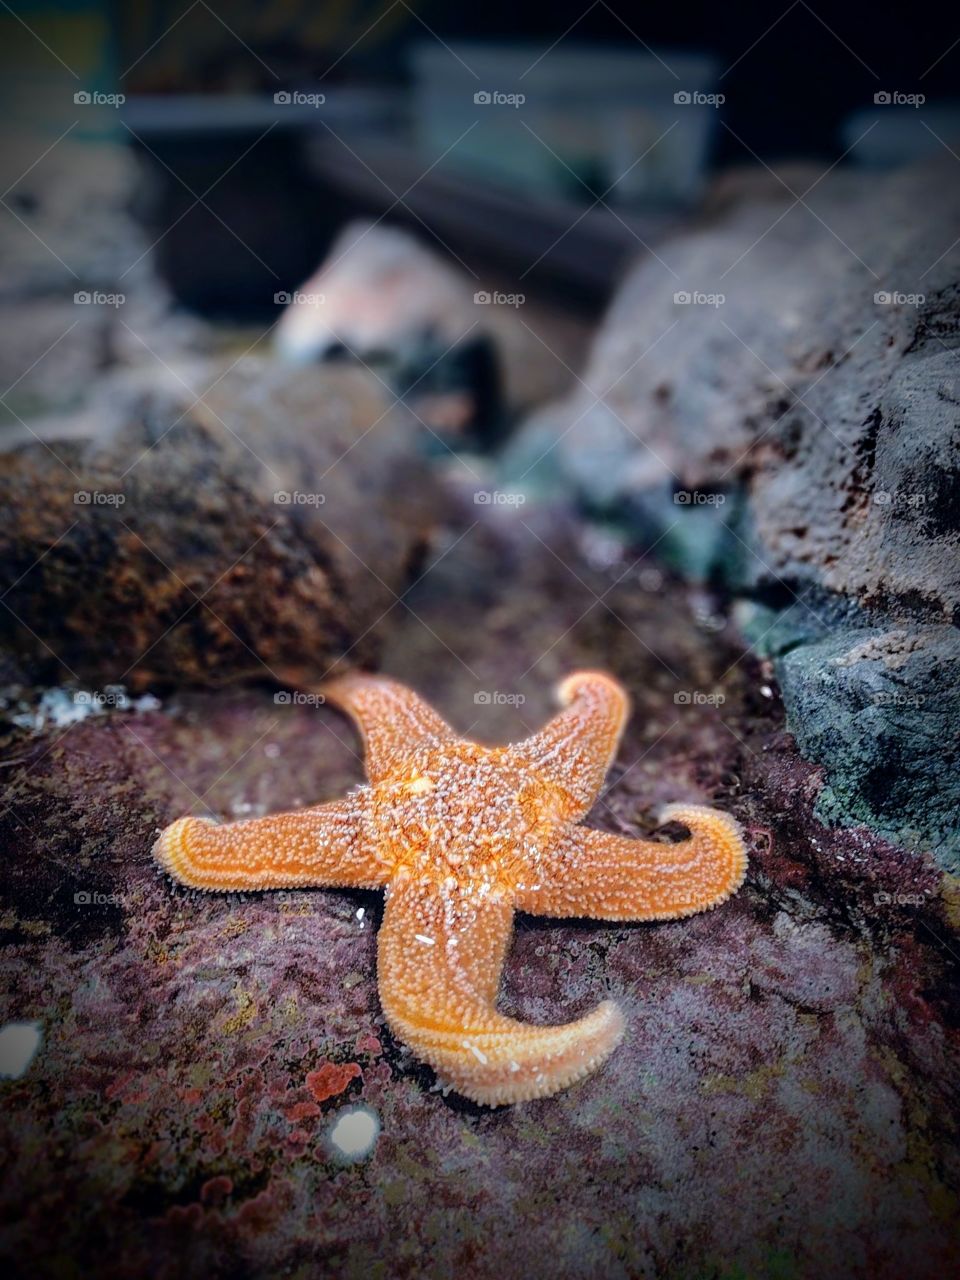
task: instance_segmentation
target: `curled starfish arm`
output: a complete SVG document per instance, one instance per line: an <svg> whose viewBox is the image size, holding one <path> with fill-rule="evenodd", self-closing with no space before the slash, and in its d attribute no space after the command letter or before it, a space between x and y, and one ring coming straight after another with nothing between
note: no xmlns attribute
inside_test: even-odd
<svg viewBox="0 0 960 1280"><path fill-rule="evenodd" d="M326 698L352 718L363 738L365 749L365 766L371 783L376 784L401 767L412 749L427 740L436 744L457 740L457 735L437 713L410 689L392 679L357 672L336 678L323 684L320 689Z"/></svg>
<svg viewBox="0 0 960 1280"><path fill-rule="evenodd" d="M580 916L612 920L632 921L681 918L718 905L740 888L746 872L747 856L740 825L729 815L707 807L677 804L660 811L660 822L680 822L690 833L686 839L674 844L628 838L613 833L569 826L553 847L535 861L528 874L530 882L518 890L517 907L532 913L562 917Z"/></svg>
<svg viewBox="0 0 960 1280"><path fill-rule="evenodd" d="M365 838L364 811L368 795L363 788L341 801L255 819L223 824L197 817L184 817L164 829L154 847L154 858L171 876L190 887L216 891L240 891L303 887L382 887L390 871L381 861L374 846Z"/></svg>
<svg viewBox="0 0 960 1280"><path fill-rule="evenodd" d="M513 906L509 897L483 896L410 880L396 882L390 890L378 942L378 970L382 1005L391 1028L421 1058L434 1067L441 1081L477 1103L491 1106L549 1096L589 1073L611 1053L621 1039L624 1023L617 1007L608 1000L580 1020L559 1026L535 1026L499 1014L494 1004L501 970L512 932Z"/></svg>
<svg viewBox="0 0 960 1280"><path fill-rule="evenodd" d="M625 691L615 680L601 672L581 671L572 674L557 686L557 697L563 709L539 732L508 749L508 755L523 761L557 784L567 799L566 816L571 819L584 816L596 799L607 772L616 754L623 729L629 714L629 700Z"/></svg>

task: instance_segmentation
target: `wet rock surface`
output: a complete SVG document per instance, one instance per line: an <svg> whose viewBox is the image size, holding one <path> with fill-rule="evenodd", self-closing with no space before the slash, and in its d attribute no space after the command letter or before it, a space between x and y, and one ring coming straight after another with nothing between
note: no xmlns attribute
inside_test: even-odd
<svg viewBox="0 0 960 1280"><path fill-rule="evenodd" d="M77 680L106 684L222 684L241 677L293 681L306 659L313 674L322 673L350 650L353 661L371 660L381 619L390 612L421 559L435 516L435 488L414 444L416 422L388 399L376 379L357 369L285 371L249 356L238 364L206 369L194 388L180 377L174 389L131 390L105 403L98 434L83 440L38 439L0 455L0 548L5 596L0 625L5 642L34 676L64 671Z"/></svg>
<svg viewBox="0 0 960 1280"><path fill-rule="evenodd" d="M751 863L745 888L721 909L674 924L627 926L520 918L503 980L502 1007L531 1021L562 1021L612 996L627 1013L628 1037L604 1069L556 1098L490 1112L443 1093L382 1026L374 975L378 895L321 891L228 897L187 893L159 878L148 852L157 828L186 810L231 818L333 798L363 778L358 744L347 722L322 704L276 702L269 687L177 693L151 709L91 714L79 722L10 733L4 751L3 973L7 1018L39 1024L43 1042L25 1073L2 1082L4 1250L38 1274L155 1275L637 1276L942 1277L958 1263L956 918L950 878L864 830L829 830L811 814L822 780L797 754L766 666L744 653L712 596L687 590L643 556L618 558L611 545L531 512L472 511L441 542L432 568L413 591L383 655L383 668L418 687L461 731L488 742L520 737L550 713L549 685L576 665L603 665L628 684L636 709L591 826L647 835L657 806L669 800L711 801L737 814L749 836ZM350 1163L343 1136L357 1107L376 1116L373 1148Z"/></svg>
<svg viewBox="0 0 960 1280"><path fill-rule="evenodd" d="M960 208L956 166L950 162L868 179L837 173L778 197L743 200L708 229L691 232L644 259L624 284L598 337L581 386L572 398L533 417L505 462L510 479L549 492L576 493L587 508L617 520L692 581L717 584L774 612L806 610L813 640L835 626L916 632L957 624L960 604L960 453L958 449L957 336L960 331L960 255L953 230ZM904 671L908 692L950 725L947 737L892 713L883 737L838 730L833 686L795 682L817 655L785 661L775 654L793 732L827 773L834 819L856 823L871 814L871 781L890 751L907 759L928 739L923 766L943 804L928 816L921 791L888 812L881 828L910 843L912 832L956 870L956 849L943 832L948 813L960 810L956 759L958 707L932 664L914 663ZM954 669L958 642L939 641Z"/></svg>
<svg viewBox="0 0 960 1280"><path fill-rule="evenodd" d="M785 650L776 659L790 720L803 756L831 761L830 780L818 797L816 811L826 821L848 818L852 811L861 822L912 849L936 848L945 866L955 873L960 866L957 795L951 782L944 786L943 775L956 773L960 703L960 632L949 626L893 628L846 628L828 633L821 639ZM917 827L910 829L903 815L917 814ZM931 769L930 760L939 760L940 768Z"/></svg>

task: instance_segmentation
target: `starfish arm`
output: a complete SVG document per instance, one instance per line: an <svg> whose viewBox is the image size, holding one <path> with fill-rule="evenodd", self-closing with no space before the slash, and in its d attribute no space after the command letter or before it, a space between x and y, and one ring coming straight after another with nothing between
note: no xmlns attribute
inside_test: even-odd
<svg viewBox="0 0 960 1280"><path fill-rule="evenodd" d="M475 895L409 880L397 882L390 889L378 941L379 986L383 1010L393 1031L448 1084L477 1103L491 1106L549 1096L576 1081L602 1063L619 1043L623 1029L622 1015L609 1000L580 1020L560 1026L532 1026L504 1016L494 1008L500 973L512 932L513 906L509 899Z"/></svg>
<svg viewBox="0 0 960 1280"><path fill-rule="evenodd" d="M531 883L517 891L517 908L537 914L565 917L580 916L611 920L632 921L679 918L719 905L742 885L748 858L741 830L734 818L714 809L690 805L671 805L660 812L660 822L676 821L689 829L689 838L673 844L639 840L591 829L568 827L551 850L542 855L530 869Z"/></svg>
<svg viewBox="0 0 960 1280"><path fill-rule="evenodd" d="M457 735L435 711L411 690L398 682L383 676L352 673L324 683L321 689L326 698L353 719L364 741L367 772L371 782L376 784L402 766L413 748L427 740L437 743L457 740Z"/></svg>
<svg viewBox="0 0 960 1280"><path fill-rule="evenodd" d="M333 803L260 818L218 825L205 818L184 817L163 830L153 849L155 859L172 877L189 886L206 890L239 891L303 887L382 887L391 871L378 860L374 846L366 840L364 814L368 792L364 789Z"/></svg>
<svg viewBox="0 0 960 1280"><path fill-rule="evenodd" d="M557 686L557 697L563 709L540 732L507 749L507 753L531 766L561 788L568 801L565 816L569 819L582 817L594 803L617 750L620 738L629 713L629 700L625 691L615 680L601 672L582 671L573 673Z"/></svg>

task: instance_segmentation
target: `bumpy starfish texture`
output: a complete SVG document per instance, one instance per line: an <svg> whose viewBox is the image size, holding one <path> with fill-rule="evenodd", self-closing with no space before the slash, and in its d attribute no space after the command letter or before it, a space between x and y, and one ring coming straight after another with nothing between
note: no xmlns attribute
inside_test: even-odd
<svg viewBox="0 0 960 1280"><path fill-rule="evenodd" d="M558 687L562 710L539 732L514 746L487 748L461 738L411 690L385 677L353 674L325 685L326 698L353 717L364 739L369 783L342 800L293 812L221 825L188 816L165 828L153 851L161 866L180 882L200 889L228 891L313 886L383 887L387 901L378 941L378 981L382 1006L391 1029L457 1091L483 1105L510 1103L551 1095L592 1071L614 1051L624 1032L618 1006L607 1000L586 1016L561 1026L535 1026L504 1016L495 1008L500 976L517 909L544 915L634 922L682 917L718 905L741 885L747 864L739 825L727 814L695 805L669 805L659 816L687 827L689 838L672 844L632 839L576 825L593 804L616 752L630 706L622 687L602 672L575 672Z"/></svg>

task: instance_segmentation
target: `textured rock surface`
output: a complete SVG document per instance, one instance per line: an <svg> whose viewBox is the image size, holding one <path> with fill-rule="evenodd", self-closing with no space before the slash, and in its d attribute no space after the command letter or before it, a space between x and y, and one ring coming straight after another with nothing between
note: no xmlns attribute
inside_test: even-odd
<svg viewBox="0 0 960 1280"><path fill-rule="evenodd" d="M794 751L766 670L738 649L714 605L594 538L581 546L540 519L488 509L464 537L450 533L442 558L415 591L385 655L385 668L420 687L462 732L496 741L519 736L549 713L549 684L576 664L602 663L629 685L637 706L608 788L590 824L642 834L664 800L713 801L734 811L748 829L752 862L745 889L721 909L681 923L627 927L521 918L505 973L503 1007L530 1020L560 1021L610 995L626 1009L628 1038L604 1070L555 1099L489 1112L443 1095L383 1028L374 979L377 895L324 892L226 897L186 894L158 878L148 855L155 828L187 809L230 818L334 797L363 776L348 724L324 706L277 705L268 691L219 690L177 695L156 709L96 716L7 742L3 877L5 1017L41 1024L42 1046L21 1078L2 1081L4 1250L38 1275L179 1276L292 1274L354 1276L764 1277L923 1280L948 1274L958 1263L956 939L945 876L863 831L828 831L810 813L820 780ZM358 1104L374 1111L381 1129L371 1153L353 1164L337 1158L331 1131Z"/></svg>
<svg viewBox="0 0 960 1280"><path fill-rule="evenodd" d="M0 549L5 597L0 626L4 639L34 671L60 667L77 679L96 682L220 684L244 675L279 681L295 678L302 663L318 674L355 646L354 660L370 655L378 621L392 609L419 558L433 520L430 478L413 445L416 423L387 402L378 383L360 370L286 370L249 358L176 393L144 392L103 409L110 417L92 440L36 441L0 455Z"/></svg>
<svg viewBox="0 0 960 1280"><path fill-rule="evenodd" d="M581 389L571 400L534 418L506 461L511 478L579 493L587 505L623 521L691 580L716 582L778 610L799 600L813 616L843 617L845 626L907 630L960 622L960 417L956 351L960 329L960 250L955 239L960 197L956 165L879 176L830 174L800 203L754 199L735 207L717 226L687 235L641 263L624 285L596 342ZM871 775L886 766L891 741L904 759L928 739L924 764L940 806L930 821L902 790L899 816L889 813L882 829L914 833L950 857L942 836L948 813L960 809L956 748L960 708L931 663L910 665L911 691L951 730L943 740L907 718L882 741L841 722L831 683L804 681L803 697L790 684L817 655L777 663L794 729L806 749L827 766L834 817L859 822L870 809ZM956 638L937 643L956 654ZM802 701L806 724L794 717Z"/></svg>
<svg viewBox="0 0 960 1280"><path fill-rule="evenodd" d="M960 838L955 788L943 788L941 771L955 773L958 766L958 727L960 723L960 636L954 628L943 626L905 629L843 629L828 634L824 639L787 650L778 660L788 711L801 751L807 758L832 760L831 780L819 797L816 811L827 820L853 810L860 821L911 847L921 849L933 843L952 870L960 869ZM912 831L904 824L903 814L917 812L919 827ZM866 762L860 748L865 741L872 745ZM942 771L929 768L932 757L942 762ZM833 710L828 717L821 709L828 704Z"/></svg>

